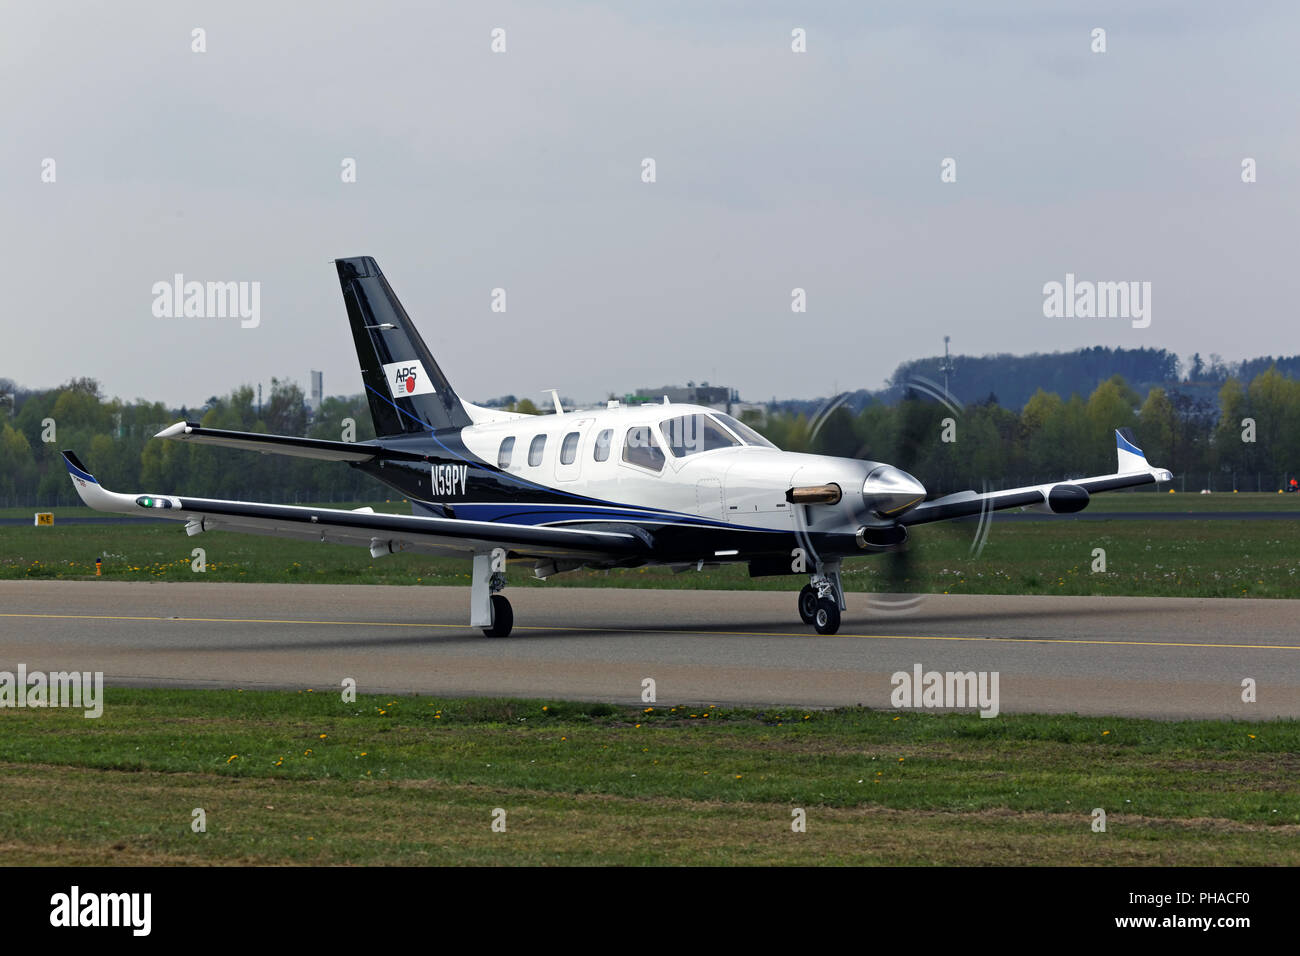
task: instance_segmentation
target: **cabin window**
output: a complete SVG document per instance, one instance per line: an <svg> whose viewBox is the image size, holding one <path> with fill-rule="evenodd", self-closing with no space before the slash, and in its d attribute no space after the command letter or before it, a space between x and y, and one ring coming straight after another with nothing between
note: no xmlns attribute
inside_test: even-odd
<svg viewBox="0 0 1300 956"><path fill-rule="evenodd" d="M500 446L498 456L498 467L503 470L509 467L515 441L515 436L510 436L503 439Z"/></svg>
<svg viewBox="0 0 1300 956"><path fill-rule="evenodd" d="M595 440L594 447L594 461L601 462L608 460L612 441L613 429L606 429L599 432Z"/></svg>
<svg viewBox="0 0 1300 956"><path fill-rule="evenodd" d="M535 467L541 464L546 442L546 435L540 434L533 438L529 448L528 463L530 466Z"/></svg>
<svg viewBox="0 0 1300 956"><path fill-rule="evenodd" d="M660 424L668 449L674 456L679 458L693 454L728 447L739 446L741 443L705 414L692 414L663 420Z"/></svg>
<svg viewBox="0 0 1300 956"><path fill-rule="evenodd" d="M665 456L655 440L652 428L648 425L630 427L626 435L622 455L623 461L658 472L663 468Z"/></svg>
<svg viewBox="0 0 1300 956"><path fill-rule="evenodd" d="M571 465L576 459L580 435L576 431L567 434L563 441L560 454L560 461L562 465Z"/></svg>

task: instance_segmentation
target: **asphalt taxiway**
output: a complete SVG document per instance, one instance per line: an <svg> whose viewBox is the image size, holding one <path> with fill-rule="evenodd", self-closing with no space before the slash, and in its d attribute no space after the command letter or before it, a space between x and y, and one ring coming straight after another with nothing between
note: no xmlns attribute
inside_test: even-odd
<svg viewBox="0 0 1300 956"><path fill-rule="evenodd" d="M1244 599L929 595L911 615L873 611L868 594L851 594L840 634L823 638L798 622L794 592L669 590L551 587L510 589L517 627L509 638L489 639L468 625L468 588L268 584L0 581L0 670L102 670L109 686L289 688L329 692L351 677L361 692L548 697L639 703L645 677L654 679L658 705L679 703L811 707L860 704L888 709L895 671L998 671L1001 712L1067 712L1155 717L1300 718L1300 601ZM1242 701L1245 679L1255 682L1256 702Z"/></svg>

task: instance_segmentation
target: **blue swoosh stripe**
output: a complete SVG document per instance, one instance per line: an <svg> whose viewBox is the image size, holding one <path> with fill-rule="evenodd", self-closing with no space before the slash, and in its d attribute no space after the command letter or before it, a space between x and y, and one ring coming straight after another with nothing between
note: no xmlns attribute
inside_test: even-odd
<svg viewBox="0 0 1300 956"><path fill-rule="evenodd" d="M69 472L74 476L93 483L98 483L96 479L90 474L78 468L65 458L65 464Z"/></svg>
<svg viewBox="0 0 1300 956"><path fill-rule="evenodd" d="M1135 454L1144 457L1144 452L1126 439L1116 430L1117 443L1118 447Z"/></svg>

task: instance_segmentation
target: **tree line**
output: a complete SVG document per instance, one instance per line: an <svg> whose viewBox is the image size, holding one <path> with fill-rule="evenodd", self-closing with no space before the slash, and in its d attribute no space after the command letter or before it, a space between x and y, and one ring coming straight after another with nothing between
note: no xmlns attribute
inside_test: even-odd
<svg viewBox="0 0 1300 956"><path fill-rule="evenodd" d="M258 408L253 387L243 385L224 397L212 396L201 409L170 409L157 402L105 399L96 380L82 378L52 390L22 391L0 380L0 391L13 396L9 417L0 428L0 504L48 506L79 503L59 453L71 448L108 489L293 503L304 502L371 500L384 495L374 481L355 469L331 463L202 446L192 443L152 439L158 431L180 420L197 420L206 427L341 440L346 419L353 419L355 441L375 437L369 409L363 395L324 398L319 409L311 414L298 384L273 380L268 399Z"/></svg>
<svg viewBox="0 0 1300 956"><path fill-rule="evenodd" d="M1174 471L1176 487L1188 490L1278 491L1300 468L1300 380L1283 375L1274 364L1247 381L1229 376L1217 390L1217 402L1206 402L1184 391L1154 386L1143 397L1117 374L1102 382L1085 397L1075 392L1067 398L1039 387L1016 412L992 400L951 406L918 390L907 390L900 402L869 401L856 414L847 403L826 412L782 410L745 418L783 449L888 461L918 476L931 492L948 493L989 482L997 488L1115 472L1115 428L1131 428L1151 464Z"/></svg>
<svg viewBox="0 0 1300 956"><path fill-rule="evenodd" d="M1205 403L1213 404L1216 392L1231 378L1247 383L1274 366L1286 377L1300 378L1300 356L1259 357L1230 363L1215 353L1206 358L1196 352L1185 361L1169 350L1152 348L1131 349L1097 346L1064 352L1027 354L953 355L949 361L948 388L957 402L968 403L986 400L991 395L1005 408L1021 409L1040 389L1063 396L1074 394L1088 395L1103 381L1117 374L1143 396L1155 387L1191 395ZM943 357L935 356L901 363L890 378L888 387L873 396L889 401L899 400L910 382L925 378L940 384L945 381Z"/></svg>
<svg viewBox="0 0 1300 956"><path fill-rule="evenodd" d="M1300 468L1300 383L1272 365L1247 380L1228 376L1211 404L1181 391L1154 386L1143 397L1118 374L1098 384L1087 396L1037 389L1017 411L990 400L951 406L915 390L894 401L870 400L857 411L848 403L802 411L777 407L741 416L782 449L888 461L918 476L934 494L981 486L1004 487L1115 471L1114 428L1132 427L1151 464L1171 469L1182 490L1277 490ZM161 403L104 398L96 381L82 378L50 390L23 390L1 379L0 434L0 506L51 506L78 502L58 451L73 448L108 489L294 503L371 500L390 493L363 472L337 464L152 439L155 433L178 420L198 420L206 427L341 440L351 419L351 436L360 441L374 436L365 396L328 397L312 412L297 384L273 380L268 400L259 407L249 385L209 399L201 409L169 409ZM514 408L536 411L526 399Z"/></svg>

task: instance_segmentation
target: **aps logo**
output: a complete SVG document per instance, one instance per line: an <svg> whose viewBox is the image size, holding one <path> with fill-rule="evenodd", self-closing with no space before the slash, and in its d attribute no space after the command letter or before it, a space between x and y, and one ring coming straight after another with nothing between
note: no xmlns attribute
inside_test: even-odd
<svg viewBox="0 0 1300 956"><path fill-rule="evenodd" d="M397 398L425 394L430 394L436 392L420 360L408 360L383 365L384 372L392 397Z"/></svg>

